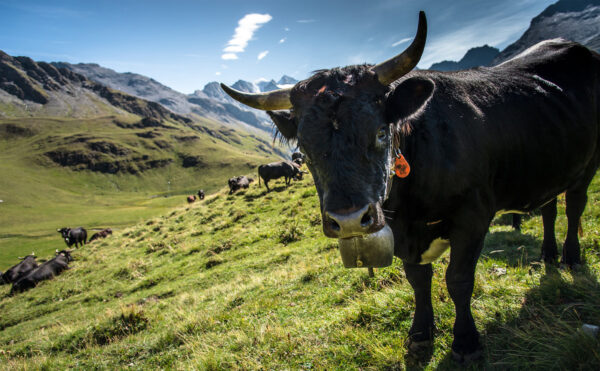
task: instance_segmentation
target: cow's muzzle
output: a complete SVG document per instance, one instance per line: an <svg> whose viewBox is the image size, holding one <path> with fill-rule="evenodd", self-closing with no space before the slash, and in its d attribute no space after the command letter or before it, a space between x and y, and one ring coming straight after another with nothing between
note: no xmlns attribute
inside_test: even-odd
<svg viewBox="0 0 600 371"><path fill-rule="evenodd" d="M348 268L367 267L385 267L392 263L394 251L394 238L390 227L386 225L383 213L378 203L371 203L359 208L331 211L326 210L323 214L323 229L326 236L339 239L339 246L344 266Z"/></svg>
<svg viewBox="0 0 600 371"><path fill-rule="evenodd" d="M357 237L376 232L382 228L385 224L383 214L377 204L370 204L366 205L359 209L355 208L346 210L326 211L323 214L323 229L325 236L333 238L344 238Z"/></svg>

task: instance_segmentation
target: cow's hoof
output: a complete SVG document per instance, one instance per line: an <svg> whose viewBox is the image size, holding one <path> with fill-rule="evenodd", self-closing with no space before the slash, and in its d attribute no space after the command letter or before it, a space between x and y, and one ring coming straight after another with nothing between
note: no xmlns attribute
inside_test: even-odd
<svg viewBox="0 0 600 371"><path fill-rule="evenodd" d="M433 340L427 340L417 341L409 338L407 344L407 349L412 353L420 353L429 349L433 346Z"/></svg>
<svg viewBox="0 0 600 371"><path fill-rule="evenodd" d="M483 349L479 346L474 352L465 354L463 353L459 353L452 349L452 355L454 360L459 363L463 365L467 365L474 361L480 359L483 353Z"/></svg>

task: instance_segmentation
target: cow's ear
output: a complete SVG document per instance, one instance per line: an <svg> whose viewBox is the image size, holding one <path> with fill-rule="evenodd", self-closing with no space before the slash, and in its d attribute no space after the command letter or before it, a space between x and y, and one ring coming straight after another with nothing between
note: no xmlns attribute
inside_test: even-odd
<svg viewBox="0 0 600 371"><path fill-rule="evenodd" d="M274 123L277 127L282 137L289 141L297 137L297 126L296 121L291 111L267 111L267 113L271 118Z"/></svg>
<svg viewBox="0 0 600 371"><path fill-rule="evenodd" d="M432 95L435 88L434 82L428 78L418 77L414 77L408 79L397 85L395 89L388 94L386 104L386 114L388 121L395 123L416 113L422 109L427 103Z"/></svg>

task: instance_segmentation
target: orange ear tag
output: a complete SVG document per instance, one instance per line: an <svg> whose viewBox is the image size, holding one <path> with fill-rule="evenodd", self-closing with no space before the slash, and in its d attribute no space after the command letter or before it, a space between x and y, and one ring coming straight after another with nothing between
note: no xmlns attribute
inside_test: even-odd
<svg viewBox="0 0 600 371"><path fill-rule="evenodd" d="M399 153L395 160L395 175L401 178L404 178L408 176L410 172L410 166L403 155Z"/></svg>

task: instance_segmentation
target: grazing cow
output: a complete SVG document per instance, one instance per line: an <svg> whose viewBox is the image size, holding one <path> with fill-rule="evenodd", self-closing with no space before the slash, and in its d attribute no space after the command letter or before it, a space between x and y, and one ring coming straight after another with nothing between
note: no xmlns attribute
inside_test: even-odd
<svg viewBox="0 0 600 371"><path fill-rule="evenodd" d="M246 189L248 188L250 183L254 181L254 179L246 177L247 176L238 176L231 178L228 180L228 184L230 189L229 195L233 193L239 189L243 188Z"/></svg>
<svg viewBox="0 0 600 371"><path fill-rule="evenodd" d="M279 162L275 162L264 165L260 165L258 168L258 177L259 185L262 177L268 192L270 190L267 183L271 180L276 179L284 177L286 188L290 183L291 179L302 179L303 172L300 169L298 165L292 162L288 161L281 161Z"/></svg>
<svg viewBox="0 0 600 371"><path fill-rule="evenodd" d="M199 190L197 194L199 199L199 200L203 200L205 198L205 194L204 190Z"/></svg>
<svg viewBox="0 0 600 371"><path fill-rule="evenodd" d="M11 294L24 291L34 287L40 282L44 280L50 279L59 274L64 270L68 269L68 263L74 259L70 256L70 251L67 250L57 251L55 257L45 262L14 283L11 290Z"/></svg>
<svg viewBox="0 0 600 371"><path fill-rule="evenodd" d="M187 201L188 203L192 203L195 202L196 198L196 196L194 195L190 195L188 196L187 197Z"/></svg>
<svg viewBox="0 0 600 371"><path fill-rule="evenodd" d="M36 257L32 251L32 254L25 257L19 257L22 261L10 268L0 276L0 284L6 284L15 282L21 278L26 275L38 266L36 261Z"/></svg>
<svg viewBox="0 0 600 371"><path fill-rule="evenodd" d="M67 247L71 247L73 244L76 247L82 246L86 244L87 236L87 231L82 227L72 228L68 228L64 227L66 228L57 229L57 232L61 233L61 234L67 245Z"/></svg>
<svg viewBox="0 0 600 371"><path fill-rule="evenodd" d="M95 240L108 237L110 235L112 235L112 230L111 228L107 228L93 234L89 240L88 243L90 243Z"/></svg>
<svg viewBox="0 0 600 371"><path fill-rule="evenodd" d="M402 54L375 66L361 65L320 71L291 88L256 94L243 93L222 85L223 89L236 100L258 109L267 110L283 137L298 143L313 176L320 202L324 235L378 254L364 242L376 247L392 244L394 255L402 259L407 279L415 291L416 310L409 336L412 350L433 340L434 318L431 297L432 262L451 246L446 282L456 313L452 348L454 359L468 361L481 355L479 335L473 320L470 302L473 290L475 268L492 218L500 210L530 211L541 207L544 227L542 255L546 262L553 263L558 255L554 229L557 195L566 191L567 234L562 253L562 262L570 266L581 263L577 232L579 219L585 207L587 189L600 163L600 55L579 44L558 39L541 42L499 66L455 72L411 71L420 59L426 40L426 16L421 12L416 39ZM364 263L356 259L356 267Z"/></svg>
<svg viewBox="0 0 600 371"><path fill-rule="evenodd" d="M291 157L292 161L301 166L304 162L304 154L303 154L300 152L297 151L293 153Z"/></svg>

